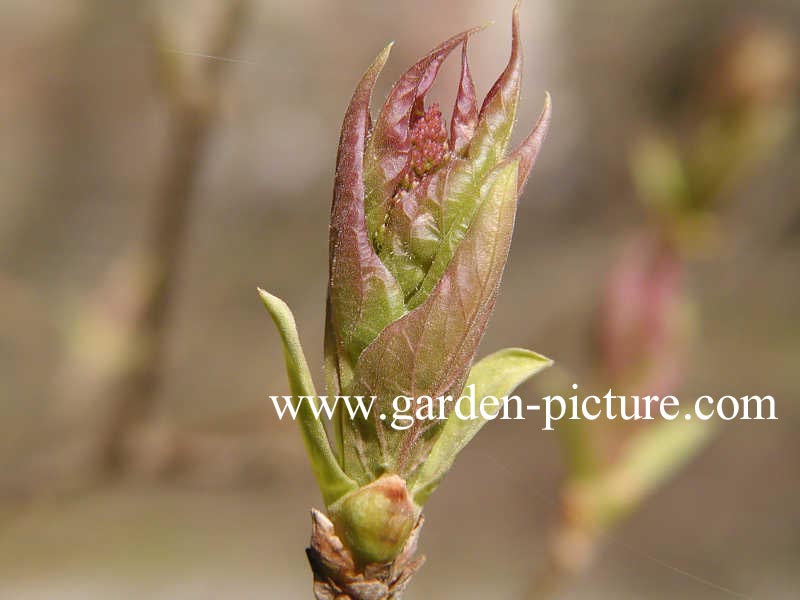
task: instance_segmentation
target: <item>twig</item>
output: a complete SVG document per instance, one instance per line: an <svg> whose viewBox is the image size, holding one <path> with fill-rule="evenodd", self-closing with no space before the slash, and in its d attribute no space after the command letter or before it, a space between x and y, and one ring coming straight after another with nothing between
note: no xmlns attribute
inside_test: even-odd
<svg viewBox="0 0 800 600"><path fill-rule="evenodd" d="M145 347L139 362L121 374L115 387L118 392L101 440L99 451L102 470L110 476L124 471L126 445L132 430L139 428L152 415L162 372L164 345L177 276L180 268L189 221L189 215L208 135L216 117L221 88L221 77L225 63L221 61L207 61L204 66L202 87L194 93L190 93L186 78L161 34L157 36L155 61L161 87L169 104L170 128L167 156L160 186L152 207L152 219L143 253L154 274L153 285L147 286L139 314L132 333ZM216 32L211 47L211 55L225 56L235 43L243 21L244 1L238 0L231 3Z"/></svg>

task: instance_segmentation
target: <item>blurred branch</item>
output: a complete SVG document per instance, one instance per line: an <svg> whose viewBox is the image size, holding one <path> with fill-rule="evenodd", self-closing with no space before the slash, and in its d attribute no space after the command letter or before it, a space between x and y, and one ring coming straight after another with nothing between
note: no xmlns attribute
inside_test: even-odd
<svg viewBox="0 0 800 600"><path fill-rule="evenodd" d="M47 305L37 293L23 281L6 273L0 273L0 296L3 300L3 310L0 316L0 339L7 338L13 339L15 343L23 347L24 354L30 357L42 355L39 349L43 347L54 334L53 324L48 317Z"/></svg>
<svg viewBox="0 0 800 600"><path fill-rule="evenodd" d="M153 40L153 63L158 85L167 107L167 144L157 190L151 201L149 223L141 239L113 263L107 276L76 320L68 337L67 355L56 384L63 402L56 408L56 430L59 440L56 462L62 462L66 455L89 468L88 477L113 477L123 474L130 464L140 460L130 454L149 451L141 447L141 440L153 437L142 433L151 428L160 429L153 419L163 369L165 344L172 314L176 284L181 270L193 200L210 131L216 121L223 88L223 74L228 61L204 59L195 77L190 77L189 59L171 50L176 44L154 19L149 29ZM227 5L209 44L209 55L226 56L235 44L244 20L245 0L234 0ZM166 462L173 461L174 450L164 448Z"/></svg>
<svg viewBox="0 0 800 600"><path fill-rule="evenodd" d="M661 421L635 432L626 442L623 451L605 464L596 465L598 457L594 457L591 470L577 469L575 463L568 462L568 475L562 487L562 516L549 542L546 560L531 583L527 597L533 600L555 597L567 584L590 566L599 548L604 542L608 532L633 512L701 451L713 437L717 429L713 422L675 420ZM581 453L594 446L592 437L585 428L580 432L562 432L562 443L568 456L575 452L575 445ZM568 430L574 423L567 421Z"/></svg>
<svg viewBox="0 0 800 600"><path fill-rule="evenodd" d="M714 53L713 59L702 72L703 80L695 85L686 107L688 126L683 140L663 126L642 134L634 145L630 158L630 170L639 198L654 217L667 227L669 238L687 253L716 249L721 239L718 222L718 213L724 202L763 162L776 156L798 122L796 98L798 59L795 41L779 28L766 23L753 22L730 31Z"/></svg>
<svg viewBox="0 0 800 600"><path fill-rule="evenodd" d="M41 424L41 433L48 443L46 450L16 460L0 475L0 505L8 519L40 499L58 498L88 490L111 478L131 473L151 479L167 478L183 484L209 486L256 485L272 477L278 468L268 451L269 437L264 435L267 419L264 413L232 415L209 430L178 429L154 418L175 289L180 272L196 184L201 174L202 157L217 116L224 85L223 76L231 61L190 56L174 51L175 42L154 20L151 24L154 72L167 108L167 147L157 190L150 203L150 219L142 238L113 262L103 280L74 319L67 321L66 356L56 375L54 414ZM225 57L233 49L244 22L246 0L229 2L208 46L208 56ZM25 305L32 308L25 296L16 294ZM189 65L201 65L200 69L190 71Z"/></svg>
<svg viewBox="0 0 800 600"><path fill-rule="evenodd" d="M731 43L722 45L706 79L705 101L693 115L694 124L684 144L667 135L643 134L631 157L631 175L640 200L648 210L650 221L607 277L606 289L599 314L600 343L598 362L604 389L633 390L640 395L670 393L683 378L688 364L684 353L694 336L683 274L688 257L719 239L718 211L730 188L749 176L754 165L777 152L796 118L793 97L795 55L790 44L779 33L767 28L753 28L735 33ZM611 422L589 426L580 421L565 421L560 429L568 473L562 488L562 515L549 546L547 561L528 590L529 598L553 598L566 583L588 568L609 530L630 514L705 447L717 429L712 422L682 419L643 425L639 428L617 427ZM567 390L569 381L563 372L558 386Z"/></svg>
<svg viewBox="0 0 800 600"><path fill-rule="evenodd" d="M177 276L180 270L192 201L209 132L216 118L222 86L223 61L209 59L203 63L204 69L201 86L192 91L175 53L169 53L168 37L155 27L156 70L169 107L169 138L160 190L154 200L152 220L141 253L150 272L140 289L141 299L140 308L131 329L132 344L146 347L134 365L118 374L118 382L113 386L119 393L112 398L113 405L99 448L102 469L108 474L115 474L124 469L126 442L132 429L140 427L152 414L162 371L165 340ZM214 56L225 56L234 45L243 21L244 0L237 0L230 4L220 22L209 48Z"/></svg>

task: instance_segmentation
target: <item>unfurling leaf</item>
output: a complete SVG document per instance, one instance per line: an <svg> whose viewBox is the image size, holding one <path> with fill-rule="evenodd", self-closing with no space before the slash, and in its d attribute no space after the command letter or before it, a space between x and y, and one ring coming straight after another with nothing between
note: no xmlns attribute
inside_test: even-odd
<svg viewBox="0 0 800 600"><path fill-rule="evenodd" d="M343 472L331 450L322 422L316 418L312 410L312 403L316 403L316 394L313 382L298 335L294 318L287 304L279 298L259 288L259 294L280 333L284 354L287 374L294 403L299 403L298 412L298 420L306 447L312 463L312 467L326 503L331 504L355 488L354 481ZM301 396L307 397L308 401L300 401Z"/></svg>
<svg viewBox="0 0 800 600"><path fill-rule="evenodd" d="M512 393L520 384L540 371L552 365L552 360L526 349L508 348L494 353L484 358L474 365L470 371L465 388L468 389L474 385L474 396L478 399L490 396L500 399ZM488 421L478 413L477 419L462 419L455 413L451 413L440 436L432 448L428 458L411 483L411 492L417 504L422 505L439 484L441 480L451 467L457 455ZM502 409L498 406L495 415Z"/></svg>
<svg viewBox="0 0 800 600"><path fill-rule="evenodd" d="M374 342L367 347L357 363L355 377L355 394L378 397L378 411L389 414L393 398L401 395L416 398L423 395L434 397L459 392L494 304L512 233L516 204L517 163L513 162L500 168L490 187L486 188L475 220L456 252L447 270L423 304L385 328ZM360 481L373 479L385 472L395 472L407 476L419 466L442 422L417 421L408 431L396 431L379 420L377 412L374 424L364 420L345 420L345 469ZM375 443L375 448L368 456L367 465L358 455L359 449L369 443Z"/></svg>

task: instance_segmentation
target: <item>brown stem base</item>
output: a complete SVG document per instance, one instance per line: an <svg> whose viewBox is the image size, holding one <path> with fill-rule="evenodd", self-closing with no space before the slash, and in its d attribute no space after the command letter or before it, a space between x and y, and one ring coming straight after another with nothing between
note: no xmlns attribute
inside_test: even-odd
<svg viewBox="0 0 800 600"><path fill-rule="evenodd" d="M316 509L312 509L312 526L311 545L306 551L314 576L314 592L316 600L400 600L413 575L424 563L424 556L415 557L419 535L423 522L421 515L403 549L393 562L384 564L369 564L362 567L357 565L335 532L333 524L325 515Z"/></svg>

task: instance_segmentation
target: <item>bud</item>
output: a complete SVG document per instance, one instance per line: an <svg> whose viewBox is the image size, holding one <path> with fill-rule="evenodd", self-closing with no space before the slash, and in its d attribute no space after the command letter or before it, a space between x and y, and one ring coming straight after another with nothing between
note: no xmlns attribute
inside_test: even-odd
<svg viewBox="0 0 800 600"><path fill-rule="evenodd" d="M674 390L681 380L688 347L689 325L683 278L684 265L676 249L657 232L648 232L632 240L608 276L605 283L599 322L600 360L606 381L615 389L634 390L640 395L664 395Z"/></svg>
<svg viewBox="0 0 800 600"><path fill-rule="evenodd" d="M459 395L494 304L511 239L517 200L539 150L550 120L549 96L536 127L515 151L507 153L518 102L522 67L518 14L514 9L511 60L480 106L477 101L467 59L467 42L476 29L460 33L438 46L413 66L394 85L373 126L370 119L370 97L375 81L388 57L389 46L378 57L360 81L346 113L339 146L330 229L330 270L326 346L328 394L377 396L375 420L351 420L341 413L335 427L345 472L363 486L386 473L396 473L408 480L418 470L441 431L442 423L417 421L408 431L396 432L376 416L391 413L390 401L398 395L413 396ZM451 123L446 127L438 105L426 106L426 96L444 59L457 47L461 47L461 76Z"/></svg>
<svg viewBox="0 0 800 600"><path fill-rule="evenodd" d="M327 521L315 513L315 532L309 554L320 590L318 597L333 597L365 582L396 596L420 562L411 561L421 523L421 507L452 465L455 457L488 419L462 420L450 413L443 420L416 420L408 430L392 429L393 400L399 396L459 396L466 383L475 386L476 394L501 397L552 362L536 353L516 348L502 350L471 365L495 302L510 243L518 200L550 123L549 94L536 126L515 150L508 152L519 96L522 62L517 5L513 12L511 60L479 105L467 60L467 41L478 29L466 30L433 49L395 82L373 125L370 114L371 92L390 52L390 44L378 56L359 82L345 115L338 151L331 213L329 272L325 341L327 395L376 397L370 416L353 419L340 403L331 425L333 444L308 403L300 403L298 419L331 520ZM288 306L263 290L260 294L282 335L292 394L316 395ZM426 105L426 97L445 58L461 47L461 74L450 124L445 123L438 104ZM389 569L376 570L376 562Z"/></svg>
<svg viewBox="0 0 800 600"><path fill-rule="evenodd" d="M363 564L388 562L400 552L419 517L419 509L412 500L403 479L395 475L385 475L374 482L346 496L330 510L336 530L346 546L352 550L357 560Z"/></svg>

